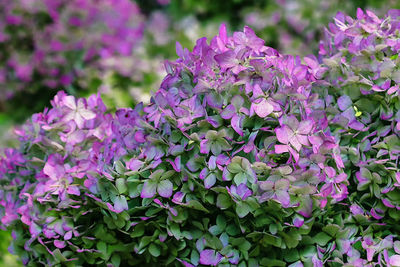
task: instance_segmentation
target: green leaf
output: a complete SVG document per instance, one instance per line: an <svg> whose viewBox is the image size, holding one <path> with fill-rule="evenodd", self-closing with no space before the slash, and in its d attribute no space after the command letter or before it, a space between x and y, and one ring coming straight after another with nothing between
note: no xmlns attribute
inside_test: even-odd
<svg viewBox="0 0 400 267"><path fill-rule="evenodd" d="M224 194L220 193L217 198L217 202L216 205L221 209L228 209L231 205L232 207L232 201L230 197L228 195Z"/></svg>
<svg viewBox="0 0 400 267"><path fill-rule="evenodd" d="M105 242L101 241L97 243L96 246L98 251L100 251L104 258L105 257L107 256L107 244Z"/></svg>
<svg viewBox="0 0 400 267"><path fill-rule="evenodd" d="M246 173L242 172L237 173L234 177L234 181L236 185L240 185L240 184L248 182L247 181L247 177Z"/></svg>
<svg viewBox="0 0 400 267"><path fill-rule="evenodd" d="M295 248L299 244L299 240L298 236L294 235L290 233L287 234L282 232L280 234L283 236L285 243L288 248ZM299 234L300 238L302 237Z"/></svg>
<svg viewBox="0 0 400 267"><path fill-rule="evenodd" d="M337 225L333 224L329 225L328 225L322 228L323 231L327 233L332 237L336 237L335 236L340 229L341 228Z"/></svg>
<svg viewBox="0 0 400 267"><path fill-rule="evenodd" d="M221 229L221 231L225 230L226 226L226 220L224 216L220 214L220 215L217 216L216 223L219 229Z"/></svg>
<svg viewBox="0 0 400 267"><path fill-rule="evenodd" d="M206 241L207 245L208 246L213 249L217 250L221 250L223 247L223 245L221 241L218 237L207 234L203 236L204 237Z"/></svg>
<svg viewBox="0 0 400 267"><path fill-rule="evenodd" d="M170 170L166 172L161 176L161 180L168 179L174 175L176 173L175 170Z"/></svg>
<svg viewBox="0 0 400 267"><path fill-rule="evenodd" d="M121 262L121 258L118 254L114 254L111 258L111 261L113 265L113 267L119 267Z"/></svg>
<svg viewBox="0 0 400 267"><path fill-rule="evenodd" d="M155 245L157 244L152 243L152 245L151 243L148 249L149 253L154 257L156 257L160 256L161 252L159 246Z"/></svg>
<svg viewBox="0 0 400 267"><path fill-rule="evenodd" d="M125 168L124 164L120 161L116 161L114 167L115 165L115 168L117 172L117 173L121 174L125 172Z"/></svg>
<svg viewBox="0 0 400 267"><path fill-rule="evenodd" d="M234 224L231 224L227 226L226 231L229 235L230 236L235 236L239 234L240 233L240 229Z"/></svg>
<svg viewBox="0 0 400 267"><path fill-rule="evenodd" d="M271 267L283 267L287 266L286 262L279 260L268 258L262 258L260 262L261 267L262 266Z"/></svg>
<svg viewBox="0 0 400 267"><path fill-rule="evenodd" d="M128 189L128 188L126 184L126 180L123 178L118 178L116 181L116 186L118 190L119 194L121 194L125 193Z"/></svg>
<svg viewBox="0 0 400 267"><path fill-rule="evenodd" d="M192 250L190 257L191 263L195 265L196 266L198 265L200 256L198 252L196 250Z"/></svg>
<svg viewBox="0 0 400 267"><path fill-rule="evenodd" d="M261 241L265 246L270 245L274 245L272 246L279 247L280 249L282 241L281 238L277 237L276 236L265 233L262 240Z"/></svg>
<svg viewBox="0 0 400 267"><path fill-rule="evenodd" d="M300 259L300 257L299 253L297 249L286 249L288 250L283 250L283 258L284 258L286 262L294 262Z"/></svg>
<svg viewBox="0 0 400 267"><path fill-rule="evenodd" d="M169 228L170 231L176 239L180 240L181 238L181 233L179 225L176 223L170 223Z"/></svg>
<svg viewBox="0 0 400 267"><path fill-rule="evenodd" d="M275 224L270 224L269 226L269 230L272 235L275 235L276 234L278 230L278 226Z"/></svg>
<svg viewBox="0 0 400 267"><path fill-rule="evenodd" d="M143 186L143 184L140 184L132 182L128 182L128 186L129 196L131 198L138 198L136 197L140 196Z"/></svg>
<svg viewBox="0 0 400 267"><path fill-rule="evenodd" d="M152 237L150 236L143 236L140 241L139 243L139 247L138 249L140 250L144 248L152 241Z"/></svg>
<svg viewBox="0 0 400 267"><path fill-rule="evenodd" d="M149 179L151 179L157 181L159 180L164 173L164 171L165 170L159 169L150 174Z"/></svg>
<svg viewBox="0 0 400 267"><path fill-rule="evenodd" d="M323 232L318 233L314 238L313 238L315 242L316 243L321 246L325 246L331 239L331 238L332 237L327 234Z"/></svg>
<svg viewBox="0 0 400 267"><path fill-rule="evenodd" d="M137 174L133 175L127 178L127 182L135 182L140 183L139 176L140 175Z"/></svg>
<svg viewBox="0 0 400 267"><path fill-rule="evenodd" d="M230 164L227 167L228 171L232 173L238 173L243 171L241 161L241 157L235 156L232 160Z"/></svg>
<svg viewBox="0 0 400 267"><path fill-rule="evenodd" d="M315 246L313 245L311 245L306 247L302 249L301 249L300 253L301 257L307 258L311 258L314 255L316 255L317 251Z"/></svg>
<svg viewBox="0 0 400 267"><path fill-rule="evenodd" d="M129 235L133 238L137 237L141 237L144 234L145 230L144 224L139 224L135 226L134 225L134 229L133 232Z"/></svg>
<svg viewBox="0 0 400 267"><path fill-rule="evenodd" d="M217 226L219 225L213 225L215 226L211 226L209 229L209 232L213 235L215 236L221 234L223 230L222 230Z"/></svg>
<svg viewBox="0 0 400 267"><path fill-rule="evenodd" d="M64 255L63 255L59 249L55 249L53 252L53 254L55 258L58 262L65 262L67 260Z"/></svg>
<svg viewBox="0 0 400 267"><path fill-rule="evenodd" d="M243 202L240 202L236 203L236 212L239 218L243 218L244 217L250 212L250 208L247 203Z"/></svg>
<svg viewBox="0 0 400 267"><path fill-rule="evenodd" d="M240 250L245 251L249 251L251 247L251 243L243 238L243 242L241 242L238 246Z"/></svg>
<svg viewBox="0 0 400 267"><path fill-rule="evenodd" d="M209 212L198 200L190 200L190 201L186 203L181 205L182 206L184 206L194 209L206 212L206 213L210 213Z"/></svg>

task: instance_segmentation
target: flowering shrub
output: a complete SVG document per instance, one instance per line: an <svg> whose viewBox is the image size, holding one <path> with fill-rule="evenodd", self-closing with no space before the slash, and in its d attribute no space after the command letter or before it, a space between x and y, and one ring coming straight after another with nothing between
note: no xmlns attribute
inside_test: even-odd
<svg viewBox="0 0 400 267"><path fill-rule="evenodd" d="M353 108L354 96L346 91L346 77L339 79L331 65L320 65L314 56L302 58L281 54L269 47L247 27L229 37L223 24L219 33L208 44L206 38L199 39L191 52L178 44L176 48L179 59L165 64L167 75L148 105L139 104L133 109L118 109L114 115L108 114L98 94L87 99L76 99L60 91L52 102L52 108L33 116L31 121L17 131L21 142L21 149L6 149L0 161L0 215L2 226L13 230L13 241L10 250L19 255L24 264L121 266L145 264L151 265L196 266L200 265L223 266L371 266L375 263L394 266L400 266L400 243L396 234L396 215L397 139L396 119L369 116L387 127L381 133L384 142L376 148L388 151L375 154L372 140L369 148L361 144L370 137L366 112L362 107ZM357 28L366 22L384 27L377 17L359 12L359 21L346 20ZM333 47L323 55L326 63L333 62L338 56ZM362 99L372 97L363 90L354 95ZM345 23L340 13L335 22L342 27ZM358 73L343 67L342 75ZM398 33L389 29L378 35ZM378 154L384 157L381 161L371 158ZM389 17L385 22L397 26ZM339 31L332 25L331 29L335 35ZM336 63L347 65L344 58ZM330 47L329 39L322 44ZM353 109L355 118L349 119ZM398 58L389 54L391 61Z"/></svg>
<svg viewBox="0 0 400 267"><path fill-rule="evenodd" d="M320 107L326 111L332 133L339 140L344 159L345 169L348 176L351 190L348 200L353 217L357 222L361 219L369 224L359 228L364 232L362 247L367 250L367 261L376 263L399 266L398 256L389 259L387 249L393 248L393 233L397 233L397 223L400 217L399 187L400 177L399 163L400 149L400 118L398 54L400 48L398 32L400 25L400 10L390 10L384 18L378 18L372 11L357 9L357 18L354 19L342 13L337 14L334 21L326 31L325 38L321 43L319 53L322 58L324 65L329 70L324 78L325 85L316 89L321 96ZM356 247L358 239L350 240ZM396 253L399 253L397 242L394 246ZM377 226L371 228L370 223Z"/></svg>
<svg viewBox="0 0 400 267"><path fill-rule="evenodd" d="M0 41L1 51L8 51L0 56L0 82L5 90L1 90L0 101L4 101L18 90L37 90L43 87L53 88L61 86L68 89L71 85L77 86L77 78L84 76L101 76L96 72L115 71L125 76L131 75L133 71L132 65L122 64L123 58L129 57L131 61L134 49L141 40L143 28L142 16L136 4L128 0L117 1L113 0L103 0L99 1L87 0L75 0L71 1L57 0L35 0L31 1L18 0L14 1L1 1L0 6L1 28Z"/></svg>

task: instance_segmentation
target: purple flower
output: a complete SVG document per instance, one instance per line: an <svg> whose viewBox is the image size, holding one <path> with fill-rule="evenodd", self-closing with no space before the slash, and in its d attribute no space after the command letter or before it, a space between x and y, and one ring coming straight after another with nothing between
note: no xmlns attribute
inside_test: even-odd
<svg viewBox="0 0 400 267"><path fill-rule="evenodd" d="M229 186L231 187L226 187L229 194L234 197L240 200L245 200L250 196L252 196L253 192L247 187L245 183L243 183L237 186L233 185Z"/></svg>
<svg viewBox="0 0 400 267"><path fill-rule="evenodd" d="M244 100L242 96L236 95L231 100L231 104L224 108L220 115L221 115L222 118L227 120L231 120L231 125L234 130L240 135L242 136L243 134L243 121L244 115L248 115L250 113L247 109L243 107L244 105Z"/></svg>
<svg viewBox="0 0 400 267"><path fill-rule="evenodd" d="M285 179L279 179L281 180L273 181L259 181L259 187L262 192L262 194L260 197L260 202L264 202L270 199L272 199L276 200L280 203L281 203L284 208L286 208L290 206L290 196L288 192L289 188L289 181Z"/></svg>
<svg viewBox="0 0 400 267"><path fill-rule="evenodd" d="M362 247L366 250L367 254L367 259L369 262L372 261L373 258L376 252L376 247L372 238L367 236L368 237L364 237L362 243Z"/></svg>
<svg viewBox="0 0 400 267"><path fill-rule="evenodd" d="M86 101L83 99L79 99L77 102L73 96L67 96L63 99L64 105L70 109L70 111L65 115L64 120L67 122L71 120L75 121L75 122L80 129L83 128L85 121L92 119L96 117L95 113L89 109L87 107Z"/></svg>
<svg viewBox="0 0 400 267"><path fill-rule="evenodd" d="M312 121L308 120L302 121L299 123L295 117L291 116L291 117L287 118L286 122L282 126L282 127L275 130L278 141L284 144L293 146L299 152L302 146L302 145L309 146L310 144L308 140L308 135L312 130L313 125Z"/></svg>
<svg viewBox="0 0 400 267"><path fill-rule="evenodd" d="M222 259L223 257L220 253L210 249L204 249L200 254L200 263L205 265L212 266L217 266Z"/></svg>
<svg viewBox="0 0 400 267"><path fill-rule="evenodd" d="M341 173L337 175L335 170L331 167L327 166L329 167L325 167L325 175L326 173L324 184L321 188L320 190L321 194L326 199L329 195L337 201L340 201L346 198L348 193L347 187L343 182L347 180L347 176L346 173Z"/></svg>
<svg viewBox="0 0 400 267"><path fill-rule="evenodd" d="M259 117L264 118L266 117L274 111L274 108L273 103L270 99L265 97L264 93L261 88L259 84L255 84L253 90L253 98L255 98L256 99L252 102L250 112L254 111Z"/></svg>

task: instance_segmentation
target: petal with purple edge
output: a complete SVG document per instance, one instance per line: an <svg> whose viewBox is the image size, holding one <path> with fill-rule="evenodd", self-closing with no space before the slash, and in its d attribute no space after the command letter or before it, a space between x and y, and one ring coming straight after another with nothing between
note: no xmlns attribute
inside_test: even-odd
<svg viewBox="0 0 400 267"><path fill-rule="evenodd" d="M276 184L272 181L260 181L259 184L261 190L266 190L264 191L272 190L274 188L274 184Z"/></svg>
<svg viewBox="0 0 400 267"><path fill-rule="evenodd" d="M266 117L273 112L273 106L264 98L263 98L257 103L252 103L252 107L255 112L259 117L264 118Z"/></svg>
<svg viewBox="0 0 400 267"><path fill-rule="evenodd" d="M42 231L41 227L36 224L37 223L32 223L30 226L30 232L33 237L38 236L41 232Z"/></svg>
<svg viewBox="0 0 400 267"><path fill-rule="evenodd" d="M61 249L65 247L66 245L67 244L63 241L59 240L54 240L54 244L56 247Z"/></svg>
<svg viewBox="0 0 400 267"><path fill-rule="evenodd" d="M367 255L367 259L368 261L372 261L373 257L375 253L375 249L371 248L366 247L368 248L366 248Z"/></svg>
<svg viewBox="0 0 400 267"><path fill-rule="evenodd" d="M157 188L157 183L155 181L151 180L147 180L144 184L142 189L141 196L143 198L151 198L156 194Z"/></svg>
<svg viewBox="0 0 400 267"><path fill-rule="evenodd" d="M68 231L64 236L64 240L70 240L72 237L72 231Z"/></svg>
<svg viewBox="0 0 400 267"><path fill-rule="evenodd" d="M128 161L127 166L130 170L134 171L138 171L144 164L145 163L137 159L133 158L132 159Z"/></svg>
<svg viewBox="0 0 400 267"><path fill-rule="evenodd" d="M392 267L393 266L400 266L400 255L392 255L391 257L390 255L389 262Z"/></svg>
<svg viewBox="0 0 400 267"><path fill-rule="evenodd" d="M243 117L236 114L233 116L231 120L231 125L234 130L241 136L243 136Z"/></svg>
<svg viewBox="0 0 400 267"><path fill-rule="evenodd" d="M275 182L275 189L278 190L287 190L289 187L289 181L285 179L281 179Z"/></svg>
<svg viewBox="0 0 400 267"><path fill-rule="evenodd" d="M216 61L221 67L226 69L229 68L235 67L237 64L236 56L236 52L233 50L229 50L225 52L217 55L214 58Z"/></svg>
<svg viewBox="0 0 400 267"><path fill-rule="evenodd" d="M169 198L172 196L173 190L173 185L171 181L167 180L163 180L161 181L160 181L157 187L157 191L159 194L161 196L165 198Z"/></svg>
<svg viewBox="0 0 400 267"><path fill-rule="evenodd" d="M363 124L360 122L356 120L351 121L348 125L351 129L352 129L360 131L365 127L364 124Z"/></svg>
<svg viewBox="0 0 400 267"><path fill-rule="evenodd" d="M313 122L310 120L304 120L306 121L301 121L297 130L299 134L306 135L310 133L312 129L313 125Z"/></svg>
<svg viewBox="0 0 400 267"><path fill-rule="evenodd" d="M63 97L63 101L64 105L73 110L75 110L77 106L76 105L75 97L70 95L68 96Z"/></svg>
<svg viewBox="0 0 400 267"><path fill-rule="evenodd" d="M214 173L211 173L211 174L207 176L207 177L204 181L204 185L206 189L208 189L212 187L216 182L216 177Z"/></svg>
<svg viewBox="0 0 400 267"><path fill-rule="evenodd" d="M80 191L78 187L76 186L69 186L67 190L67 193L70 194L78 196L80 196Z"/></svg>
<svg viewBox="0 0 400 267"><path fill-rule="evenodd" d="M300 228L304 223L304 218L303 218L299 216L295 216L295 218L293 220L293 225L296 227Z"/></svg>
<svg viewBox="0 0 400 267"><path fill-rule="evenodd" d="M119 213L125 210L128 210L128 205L125 196L117 196L114 201L114 207L116 212Z"/></svg>
<svg viewBox="0 0 400 267"><path fill-rule="evenodd" d="M342 95L344 96L339 97L337 101L339 109L342 111L344 111L352 105L352 101L350 97L346 95Z"/></svg>
<svg viewBox="0 0 400 267"><path fill-rule="evenodd" d="M293 136L293 132L290 128L285 125L280 128L276 128L275 130L278 141L284 144L288 144L289 142L289 135L292 136Z"/></svg>
<svg viewBox="0 0 400 267"><path fill-rule="evenodd" d="M209 249L204 249L200 254L200 262L201 264L214 266L218 265L222 258L222 255L219 253Z"/></svg>
<svg viewBox="0 0 400 267"><path fill-rule="evenodd" d="M80 116L86 120L90 120L95 118L96 116L96 114L92 111L88 109L80 109L79 112Z"/></svg>
<svg viewBox="0 0 400 267"><path fill-rule="evenodd" d="M208 154L210 151L210 143L209 145L208 140L202 140L200 143L200 153L204 154Z"/></svg>
<svg viewBox="0 0 400 267"><path fill-rule="evenodd" d="M231 104L224 108L224 109L220 114L220 116L224 119L231 119L234 115L235 113L236 115L236 110L234 106Z"/></svg>
<svg viewBox="0 0 400 267"><path fill-rule="evenodd" d="M300 150L302 146L299 140L298 141L298 136L296 135L291 135L293 136L289 136L289 141L292 146L298 151L300 151Z"/></svg>
<svg viewBox="0 0 400 267"><path fill-rule="evenodd" d="M290 204L290 196L288 192L283 190L280 190L276 191L276 199L281 203L283 207L288 207Z"/></svg>
<svg viewBox="0 0 400 267"><path fill-rule="evenodd" d="M243 107L244 101L243 97L239 95L235 95L231 100L232 105L234 106L236 110L238 110Z"/></svg>

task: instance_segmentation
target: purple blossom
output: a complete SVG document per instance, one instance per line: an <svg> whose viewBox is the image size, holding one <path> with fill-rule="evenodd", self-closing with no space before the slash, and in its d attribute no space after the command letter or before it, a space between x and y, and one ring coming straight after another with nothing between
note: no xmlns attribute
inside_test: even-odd
<svg viewBox="0 0 400 267"><path fill-rule="evenodd" d="M289 117L286 121L281 128L276 128L276 134L278 141L284 144L293 146L299 152L302 146L309 146L310 144L308 140L308 135L312 130L313 125L312 121L308 120L302 121L299 123L295 117Z"/></svg>
<svg viewBox="0 0 400 267"><path fill-rule="evenodd" d="M260 202L264 202L270 199L273 199L278 201L285 208L290 206L290 196L288 192L289 188L289 181L285 179L279 179L281 180L273 181L260 181L259 184L260 189L263 193L260 197Z"/></svg>
<svg viewBox="0 0 400 267"><path fill-rule="evenodd" d="M209 249L204 249L200 254L200 263L206 265L217 266L222 259L222 255L219 253Z"/></svg>
<svg viewBox="0 0 400 267"><path fill-rule="evenodd" d="M231 185L229 189L227 186L228 193L233 196L239 199L240 200L246 200L248 197L253 195L253 192L247 187L245 183L241 183L243 184L237 185L239 186Z"/></svg>

